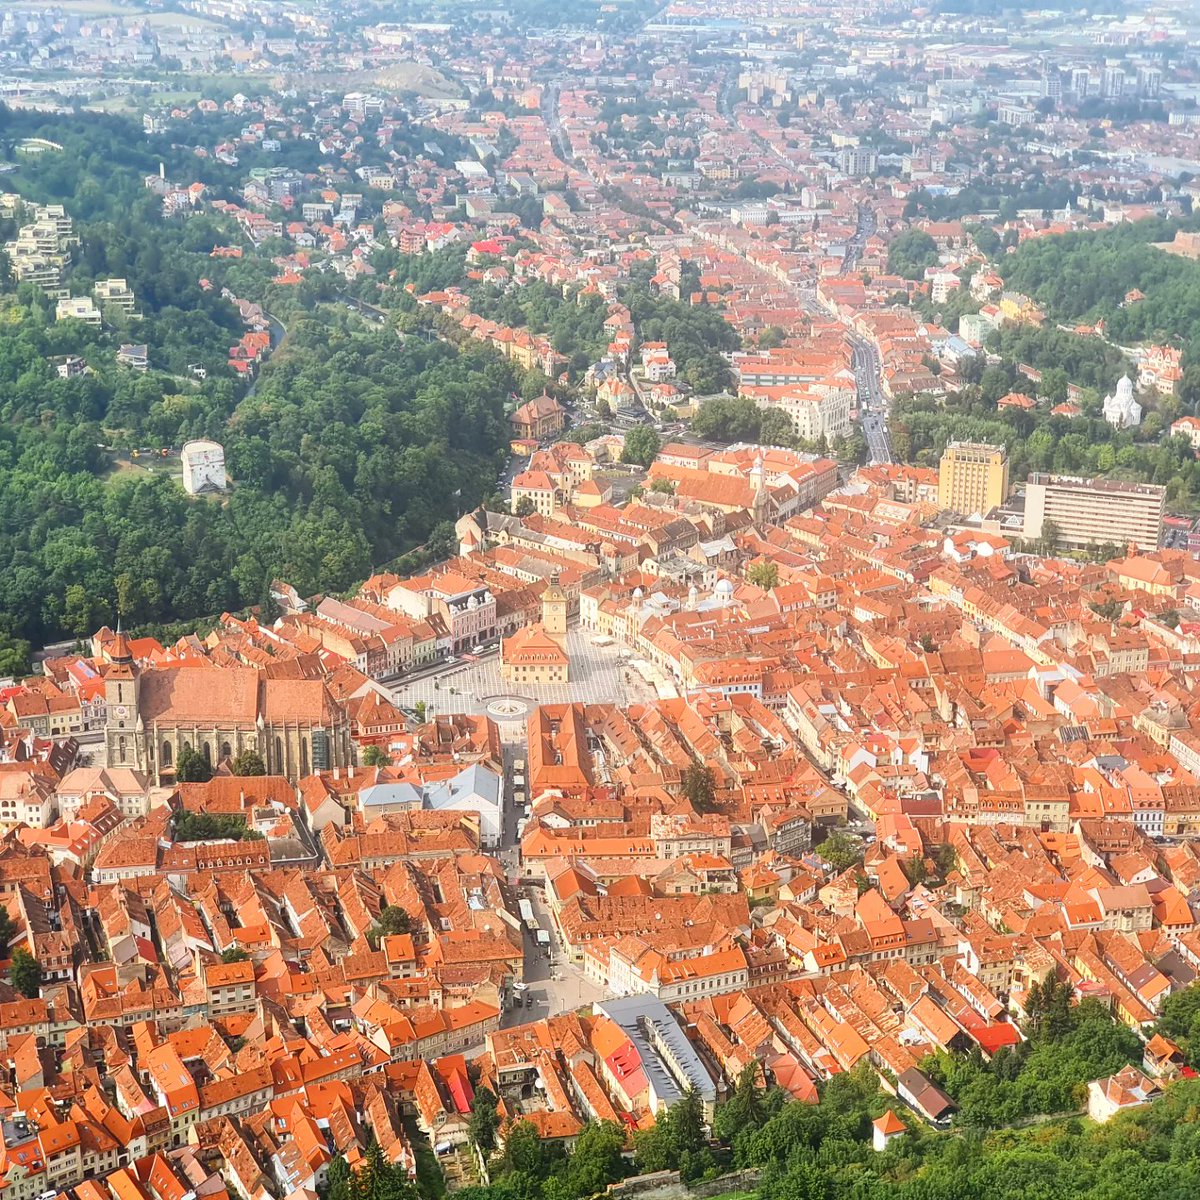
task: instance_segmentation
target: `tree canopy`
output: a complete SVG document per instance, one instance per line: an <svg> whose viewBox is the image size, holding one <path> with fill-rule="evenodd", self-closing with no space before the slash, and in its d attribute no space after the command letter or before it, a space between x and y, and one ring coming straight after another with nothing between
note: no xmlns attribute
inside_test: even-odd
<svg viewBox="0 0 1200 1200"><path fill-rule="evenodd" d="M648 467L653 462L661 447L661 440L655 429L647 424L630 429L625 435L621 458L622 462Z"/></svg>
<svg viewBox="0 0 1200 1200"><path fill-rule="evenodd" d="M265 764L262 757L256 750L244 750L235 757L231 764L232 773L236 776L246 777L265 776L266 772Z"/></svg>
<svg viewBox="0 0 1200 1200"><path fill-rule="evenodd" d="M936 244L929 234L917 229L910 229L900 234L890 245L888 255L888 269L890 273L914 280L922 279L927 268L938 263L938 252Z"/></svg>
<svg viewBox="0 0 1200 1200"><path fill-rule="evenodd" d="M19 160L7 183L29 202L63 202L81 239L69 271L72 290L89 290L95 278L126 277L145 317L101 329L55 319L53 301L28 283L0 293L0 393L0 675L26 670L29 643L84 636L119 614L128 627L148 628L259 605L272 578L285 577L304 592L345 590L376 568L428 543L460 510L481 500L507 446L506 400L520 382L511 365L485 348L399 337L338 305L334 276L315 274L293 288L279 287L269 255L211 258L214 245L242 243L236 224L214 213L171 220L141 179L165 161L228 182L219 164L199 163L167 139L149 149L140 125L122 118L15 113L0 107L0 139L42 135L65 145L64 153ZM251 389L227 367L229 349L245 329L225 290L260 303L285 321L288 332ZM232 491L221 500L188 497L179 485L177 461L158 454L194 437L223 444ZM412 275L461 277L462 249L413 261ZM140 373L116 365L116 346L136 339L150 347L150 370ZM90 371L60 379L54 357L83 356Z"/></svg>
<svg viewBox="0 0 1200 1200"><path fill-rule="evenodd" d="M178 810L173 817L173 832L175 841L183 843L212 840L255 840L263 838L261 834L249 828L242 816L232 813L200 813L187 810Z"/></svg>
<svg viewBox="0 0 1200 1200"><path fill-rule="evenodd" d="M25 947L18 947L12 954L9 975L9 980L13 987L24 996L31 999L39 996L43 975L43 971L40 962Z"/></svg>
<svg viewBox="0 0 1200 1200"><path fill-rule="evenodd" d="M212 778L212 767L202 754L189 745L185 745L180 751L177 757L175 767L175 782L180 783L206 783Z"/></svg>

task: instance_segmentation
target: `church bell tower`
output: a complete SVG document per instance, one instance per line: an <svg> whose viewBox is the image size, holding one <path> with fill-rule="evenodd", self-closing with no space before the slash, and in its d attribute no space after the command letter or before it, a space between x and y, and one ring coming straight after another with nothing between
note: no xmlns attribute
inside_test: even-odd
<svg viewBox="0 0 1200 1200"><path fill-rule="evenodd" d="M105 676L106 714L105 738L106 744L106 766L140 769L139 743L141 732L138 709L139 693L139 672L126 636L118 630L108 654L110 664Z"/></svg>

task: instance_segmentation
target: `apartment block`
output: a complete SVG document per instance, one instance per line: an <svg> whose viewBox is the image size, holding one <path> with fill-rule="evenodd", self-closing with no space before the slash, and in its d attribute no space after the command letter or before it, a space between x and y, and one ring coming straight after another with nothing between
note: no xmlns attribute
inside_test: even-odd
<svg viewBox="0 0 1200 1200"><path fill-rule="evenodd" d="M1029 477L1026 490L1023 535L1027 540L1041 538L1046 522L1052 522L1058 531L1058 545L1065 549L1081 549L1097 544L1111 543L1122 546L1132 543L1142 550L1157 550L1161 535L1165 503L1165 488L1155 485L1051 475L1038 473Z"/></svg>
<svg viewBox="0 0 1200 1200"><path fill-rule="evenodd" d="M777 396L754 396L757 406L765 410L776 409L785 412L791 421L798 437L810 441L818 441L822 436L830 440L848 435L851 429L851 403L854 393L852 389L844 387L819 386L808 389L787 389Z"/></svg>
<svg viewBox="0 0 1200 1200"><path fill-rule="evenodd" d="M86 296L59 299L56 305L56 321L71 319L78 320L97 328L101 325L102 317L100 310L96 308L91 298Z"/></svg>
<svg viewBox="0 0 1200 1200"><path fill-rule="evenodd" d="M128 315L134 315L136 300L134 292L129 288L125 279L114 278L105 280L97 280L94 285L94 297L99 307L111 306Z"/></svg>

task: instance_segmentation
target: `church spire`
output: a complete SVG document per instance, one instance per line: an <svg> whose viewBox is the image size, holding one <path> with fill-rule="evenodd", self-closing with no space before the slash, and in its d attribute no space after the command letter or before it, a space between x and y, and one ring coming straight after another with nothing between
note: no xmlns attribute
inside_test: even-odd
<svg viewBox="0 0 1200 1200"><path fill-rule="evenodd" d="M112 663L132 664L133 654L127 638L121 629L120 618L119 618L116 634L110 648L108 657Z"/></svg>

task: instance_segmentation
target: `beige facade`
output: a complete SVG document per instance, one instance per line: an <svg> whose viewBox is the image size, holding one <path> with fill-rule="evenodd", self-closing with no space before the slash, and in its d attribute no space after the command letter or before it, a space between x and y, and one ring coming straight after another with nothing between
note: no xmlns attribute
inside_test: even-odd
<svg viewBox="0 0 1200 1200"><path fill-rule="evenodd" d="M1023 534L1026 539L1042 538L1045 524L1051 521L1057 529L1057 544L1064 549L1079 549L1108 542L1123 547L1131 543L1143 550L1155 550L1159 544L1165 507L1165 489L1160 486L1099 479L1033 474L1027 482Z"/></svg>
<svg viewBox="0 0 1200 1200"><path fill-rule="evenodd" d="M849 387L819 386L787 392L777 399L759 398L755 401L760 409L783 411L791 421L797 436L807 441L818 441L823 437L830 441L848 435L851 430L851 410L854 391Z"/></svg>
<svg viewBox="0 0 1200 1200"><path fill-rule="evenodd" d="M1009 467L1006 449L1002 446L980 443L950 442L940 459L938 500L941 507L966 516L986 513L1006 501L1009 484Z"/></svg>
<svg viewBox="0 0 1200 1200"><path fill-rule="evenodd" d="M510 684L566 684L569 676L569 659L566 648L568 599L555 574L542 597L542 621L519 630L512 637L503 639L501 651L501 675Z"/></svg>
<svg viewBox="0 0 1200 1200"><path fill-rule="evenodd" d="M552 575L551 581L542 596L542 624L546 634L565 650L567 630L568 610L568 596L560 584L558 573Z"/></svg>

